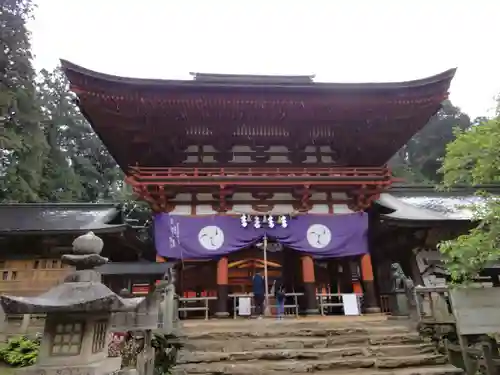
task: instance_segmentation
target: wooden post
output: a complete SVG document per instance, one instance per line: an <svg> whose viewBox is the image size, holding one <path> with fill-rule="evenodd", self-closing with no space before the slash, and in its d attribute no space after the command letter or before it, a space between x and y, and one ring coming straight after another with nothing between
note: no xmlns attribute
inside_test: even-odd
<svg viewBox="0 0 500 375"><path fill-rule="evenodd" d="M361 276L363 285L364 293L364 309L366 313L380 313L381 311L379 303L376 294L374 280L372 263L370 254L366 254L361 257Z"/></svg>
<svg viewBox="0 0 500 375"><path fill-rule="evenodd" d="M271 316L271 310L269 302L269 289L268 270L267 249L268 243L268 239L266 235L265 235L263 239L263 247L264 267L264 271L265 293L265 300L264 315L267 316Z"/></svg>
<svg viewBox="0 0 500 375"><path fill-rule="evenodd" d="M490 338L486 341L483 341L481 344L483 352L483 363L486 370L486 375L494 375L498 374L498 369L500 369L500 362L497 367L496 361L498 361L498 346L494 338Z"/></svg>
<svg viewBox="0 0 500 375"><path fill-rule="evenodd" d="M227 311L228 297L229 288L228 285L228 258L225 256L219 259L217 263L217 292L218 296L217 303L217 310L215 316L218 318L225 318L229 317L229 312Z"/></svg>
<svg viewBox="0 0 500 375"><path fill-rule="evenodd" d="M305 299L306 307L305 311L306 315L315 315L319 313L317 306L316 295L315 270L314 272L314 262L313 258L309 255L302 255L301 259L302 265L302 271Z"/></svg>
<svg viewBox="0 0 500 375"><path fill-rule="evenodd" d="M31 314L23 314L22 323L21 322L20 333L22 334L26 334L28 331L31 320Z"/></svg>

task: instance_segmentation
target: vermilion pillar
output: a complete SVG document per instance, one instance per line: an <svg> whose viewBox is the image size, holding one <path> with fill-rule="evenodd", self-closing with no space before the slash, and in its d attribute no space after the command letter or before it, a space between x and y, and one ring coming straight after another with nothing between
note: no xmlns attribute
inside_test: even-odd
<svg viewBox="0 0 500 375"><path fill-rule="evenodd" d="M374 282L372 262L370 254L366 254L361 257L361 270L362 278L364 293L364 304L366 313L381 313L379 302L376 295Z"/></svg>
<svg viewBox="0 0 500 375"><path fill-rule="evenodd" d="M221 257L217 263L217 294L218 292L216 317L220 318L224 318L230 316L227 310L228 300L228 293L229 289L228 284L228 257Z"/></svg>
<svg viewBox="0 0 500 375"><path fill-rule="evenodd" d="M306 307L305 312L308 315L313 315L319 313L317 306L316 295L316 285L315 280L314 261L312 257L308 255L303 255L301 258L303 279L305 298Z"/></svg>

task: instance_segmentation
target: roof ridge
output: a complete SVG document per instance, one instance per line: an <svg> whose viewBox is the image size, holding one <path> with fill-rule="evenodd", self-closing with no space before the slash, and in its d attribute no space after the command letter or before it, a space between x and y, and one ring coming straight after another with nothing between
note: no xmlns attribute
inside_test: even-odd
<svg viewBox="0 0 500 375"><path fill-rule="evenodd" d="M216 80L204 79L185 80L141 78L127 77L104 73L92 70L63 59L60 59L61 65L65 73L74 73L110 83L141 86L166 86L177 87L182 86L209 87L251 87L255 86L282 87L287 87L324 89L339 90L345 89L364 90L394 90L406 88L416 88L435 84L440 82L451 81L455 74L457 68L452 68L437 74L427 77L418 79L392 82L373 82L353 83L319 82L312 82L312 76L302 75L295 76L251 75L212 74L208 73L190 73L206 78L211 76L213 77L228 78L232 76L237 77L248 77L241 81L220 79ZM252 76L257 78L302 77L307 77L311 80L307 82L294 82L293 79L286 82L273 81L267 82L253 82L247 78Z"/></svg>

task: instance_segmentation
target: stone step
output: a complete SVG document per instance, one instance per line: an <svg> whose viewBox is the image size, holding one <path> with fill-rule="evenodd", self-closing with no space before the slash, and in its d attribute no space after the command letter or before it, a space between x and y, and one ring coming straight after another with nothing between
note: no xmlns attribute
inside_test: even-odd
<svg viewBox="0 0 500 375"><path fill-rule="evenodd" d="M390 325L376 326L365 326L355 327L351 326L347 327L337 327L330 325L315 327L290 327L283 325L277 324L273 327L249 325L246 327L235 327L232 329L222 330L222 328L209 330L204 330L202 326L197 329L182 330L182 335L191 340L223 340L247 338L282 337L292 336L309 337L349 336L372 335L384 335L409 334L416 331L407 326L394 326Z"/></svg>
<svg viewBox="0 0 500 375"><path fill-rule="evenodd" d="M255 325L260 326L264 325L273 326L277 324L298 327L305 327L325 325L331 326L333 325L338 326L369 325L367 326L393 324L395 321L389 321L386 315L367 315L363 316L345 316L325 317L303 318L289 318L279 321L273 318L259 320L257 319L249 319L241 318L237 319L205 320L183 320L182 324L184 328L188 329L192 328L197 329L201 326L208 329L213 328L217 329L222 328L227 328L232 329L236 327L245 327L249 325Z"/></svg>
<svg viewBox="0 0 500 375"><path fill-rule="evenodd" d="M229 340L191 339L187 340L186 348L195 351L230 352L235 351L239 352L244 351L271 349L290 349L313 348L330 348L339 346L354 345L364 346L373 345L389 345L412 344L422 343L422 340L418 333L413 332L411 333L388 334L368 335L341 335L325 337L298 337L290 336L288 337L236 338Z"/></svg>
<svg viewBox="0 0 500 375"><path fill-rule="evenodd" d="M398 369L384 370L373 368L367 369L345 370L321 371L320 375L465 375L465 372L461 369L448 365L439 365L441 366L423 367L415 367L404 369ZM283 371L269 371L264 374L267 375L282 375ZM174 371L174 375L184 375L183 372ZM312 373L297 373L294 375L309 375Z"/></svg>
<svg viewBox="0 0 500 375"><path fill-rule="evenodd" d="M285 372L297 374L334 370L363 369L390 369L423 366L442 365L446 363L446 359L443 355L425 354L410 356L398 357L362 358L335 358L324 360L309 360L305 361L289 360L276 361L266 360L253 361L229 362L200 363L196 364L191 363L178 365L175 370L175 374L199 374L210 375L214 374L221 375L267 375L273 372Z"/></svg>
<svg viewBox="0 0 500 375"><path fill-rule="evenodd" d="M425 367L415 367L404 369L397 369L385 370L372 368L370 369L345 370L323 371L319 374L324 375L463 375L466 373L461 369L448 365L439 365L441 366ZM283 372L270 372L265 375L281 375ZM311 375L308 373L304 374L295 374L298 375Z"/></svg>
<svg viewBox="0 0 500 375"><path fill-rule="evenodd" d="M426 344L419 344L415 345L389 345L379 346L357 347L324 348L306 349L291 349L257 350L237 352L188 351L183 351L179 353L178 364L193 363L209 363L226 361L229 362L248 361L263 360L272 360L276 361L283 360L321 360L337 358L391 357L412 356L423 354L434 354L436 351L432 345Z"/></svg>
<svg viewBox="0 0 500 375"><path fill-rule="evenodd" d="M415 367L403 369L393 369L389 370L375 369L361 370L333 371L327 371L321 372L321 375L464 375L465 373L463 370L450 365L438 365L440 366L424 367ZM305 373L300 375L306 375Z"/></svg>
<svg viewBox="0 0 500 375"><path fill-rule="evenodd" d="M257 320L253 319L237 320L220 320L198 321L182 321L183 329L187 332L196 332L201 330L205 332L225 332L238 331L279 329L296 330L334 328L350 327L354 328L377 327L393 327L408 328L408 321L390 321L386 318L367 321L361 317L356 317L359 318L355 320L331 319L326 320L291 319L278 321L274 319L267 319Z"/></svg>

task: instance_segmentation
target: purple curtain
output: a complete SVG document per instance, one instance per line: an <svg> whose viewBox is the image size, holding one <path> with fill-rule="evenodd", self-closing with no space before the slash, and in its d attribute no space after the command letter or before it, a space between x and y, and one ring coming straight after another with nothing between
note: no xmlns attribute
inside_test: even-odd
<svg viewBox="0 0 500 375"><path fill-rule="evenodd" d="M351 256L364 254L368 252L367 238L368 222L368 215L364 213L359 213L336 215L300 215L289 220L287 228L283 228L278 224L272 229L263 224L262 228L256 229L251 222L246 228L242 227L240 218L231 216L211 215L197 217L173 215L162 213L154 216L154 228L156 249L158 254L167 258L182 259L191 259L210 258L231 253L247 247L261 240L264 236L273 239L290 248L322 258Z"/></svg>

